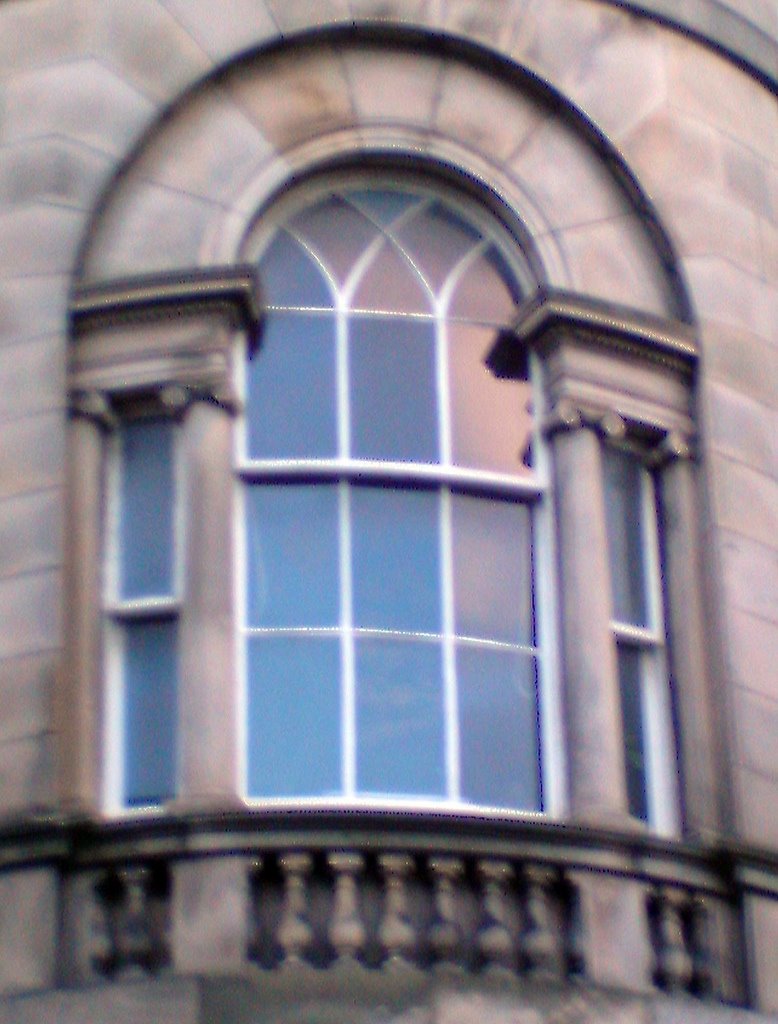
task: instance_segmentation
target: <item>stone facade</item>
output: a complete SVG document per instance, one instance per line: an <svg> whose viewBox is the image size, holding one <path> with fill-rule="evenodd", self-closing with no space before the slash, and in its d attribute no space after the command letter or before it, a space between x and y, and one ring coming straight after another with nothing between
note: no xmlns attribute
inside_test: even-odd
<svg viewBox="0 0 778 1024"><path fill-rule="evenodd" d="M774 0L621 3L598 0L180 0L6 0L0 7L0 967L0 1021L330 1021L514 1021L737 1022L778 1013L778 157L778 7ZM112 835L100 853L80 833L101 821L100 523L101 461L99 416L72 418L74 393L109 395L117 374L143 371L134 352L195 351L224 364L207 383L216 402L187 412L193 545L229 555L229 349L251 314L193 313L190 327L115 323L79 326L78 301L88 304L107 282L190 271L213 272L241 262L241 242L258 209L316 165L411 158L488 185L520 222L549 293L586 297L588 316L630 313L629 337L670 326L695 349L693 385L663 384L657 414L669 436L681 433L695 455L665 478L678 568L668 584L681 675L689 679L678 696L689 883L711 894L731 869L738 880L714 915L723 998L749 1011L656 992L648 938L633 921L662 874L645 866L652 856L673 863L665 847L634 850L600 831L594 846L621 860L600 869L594 853L562 865L565 873L586 869L580 897L588 908L589 980L539 981L429 973L362 975L353 967L263 975L247 954L247 864L263 844L229 841L209 873L192 836ZM231 673L230 577L194 579L184 628L193 638L211 630L211 664L190 657L191 717L179 816L236 809L235 736L216 725L230 719L227 690L211 682ZM140 962L113 981L96 976L79 907L93 904L98 870L152 853L173 861L172 956L153 965L163 976L149 981ZM568 825L629 832L623 818L610 818L590 739L579 743ZM559 464L571 463L560 518L589 496L576 474L586 462L588 429L555 435ZM661 905L653 918L684 934L657 944L695 959L690 912ZM511 836L504 855L517 870L552 855L521 852ZM345 839L337 833L311 846L315 858L332 857ZM475 879L482 850L453 844ZM413 845L425 879L435 873ZM610 891L608 872L629 881ZM208 854L219 850L209 824Z"/></svg>

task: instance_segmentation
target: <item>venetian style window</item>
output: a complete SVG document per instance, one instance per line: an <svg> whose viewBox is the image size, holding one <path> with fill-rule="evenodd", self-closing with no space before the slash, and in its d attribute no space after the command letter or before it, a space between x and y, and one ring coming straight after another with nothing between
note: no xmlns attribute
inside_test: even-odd
<svg viewBox="0 0 778 1024"><path fill-rule="evenodd" d="M289 198L253 235L249 257L257 259L268 310L261 346L243 365L244 418L238 440L243 522L241 634L245 700L245 792L250 799L401 802L538 811L544 807L541 746L544 671L538 537L546 469L533 415L537 399L531 364L519 379L499 380L485 364L498 331L511 322L524 290L519 247L491 217L444 192L419 185L378 187L347 178L342 185Z"/></svg>

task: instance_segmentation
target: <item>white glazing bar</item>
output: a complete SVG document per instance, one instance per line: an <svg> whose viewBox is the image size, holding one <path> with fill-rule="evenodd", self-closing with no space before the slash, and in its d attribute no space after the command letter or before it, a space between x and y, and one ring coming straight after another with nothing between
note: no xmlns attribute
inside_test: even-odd
<svg viewBox="0 0 778 1024"><path fill-rule="evenodd" d="M456 673L455 629L454 614L453 565L452 495L449 490L443 488L440 492L440 553L443 642L443 670L444 706L446 729L446 741L445 745L447 792L448 800L458 800L460 796L460 745L458 699Z"/></svg>
<svg viewBox="0 0 778 1024"><path fill-rule="evenodd" d="M238 751L236 761L240 792L248 797L248 677L247 664L248 656L247 599L248 567L247 563L246 514L246 488L239 479L234 479L235 492L233 506L235 547L234 600L238 627L235 631L235 659L238 693L236 702ZM245 417L238 434L245 435Z"/></svg>
<svg viewBox="0 0 778 1024"><path fill-rule="evenodd" d="M339 539L340 545L339 558L341 621L341 725L342 747L342 774L344 794L352 798L356 791L356 697L355 642L353 632L353 602L350 501L350 487L345 481L339 485Z"/></svg>
<svg viewBox="0 0 778 1024"><path fill-rule="evenodd" d="M104 631L105 669L108 684L106 688L104 741L105 749L102 801L107 813L116 813L124 806L124 760L125 753L124 732L124 659L125 633L119 624L107 623Z"/></svg>

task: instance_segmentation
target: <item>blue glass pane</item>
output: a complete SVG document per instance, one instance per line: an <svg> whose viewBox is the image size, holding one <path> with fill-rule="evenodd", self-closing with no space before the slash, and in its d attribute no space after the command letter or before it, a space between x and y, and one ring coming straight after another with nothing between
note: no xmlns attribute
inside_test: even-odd
<svg viewBox="0 0 778 1024"><path fill-rule="evenodd" d="M155 420L125 425L121 433L120 544L120 569L119 594L121 598L169 595L173 593L174 546L173 541L174 503L173 426L169 421Z"/></svg>
<svg viewBox="0 0 778 1024"><path fill-rule="evenodd" d="M351 490L351 518L353 573L353 617L355 626L406 631L439 632L441 628L439 550L439 496L436 492L364 487L356 487Z"/></svg>
<svg viewBox="0 0 778 1024"><path fill-rule="evenodd" d="M156 805L175 794L175 781L177 694L177 654L175 621L145 621L124 624L124 719L125 739L124 762L124 801L128 806Z"/></svg>
<svg viewBox="0 0 778 1024"><path fill-rule="evenodd" d="M335 322L332 316L275 312L268 315L259 349L247 365L247 447L250 459L334 457L337 448Z"/></svg>
<svg viewBox="0 0 778 1024"><path fill-rule="evenodd" d="M645 471L636 459L624 453L606 447L603 456L608 537L613 599L613 616L618 621L642 626L648 624L648 613L646 597L646 574L644 556L644 533L641 477Z"/></svg>
<svg viewBox="0 0 778 1024"><path fill-rule="evenodd" d="M248 707L248 791L251 796L314 796L341 793L340 678L340 651L338 638L290 637L267 636L249 638L247 654Z"/></svg>
<svg viewBox="0 0 778 1024"><path fill-rule="evenodd" d="M413 204L419 201L419 197L401 192L389 190L365 189L367 190L353 190L346 193L347 198L363 211L377 222L385 226L389 225L405 212Z"/></svg>
<svg viewBox="0 0 778 1024"><path fill-rule="evenodd" d="M646 784L646 769L643 724L641 673L641 653L639 649L620 643L617 648L625 755L626 778L629 813L644 821L648 819Z"/></svg>
<svg viewBox="0 0 778 1024"><path fill-rule="evenodd" d="M461 767L461 790L463 799L483 805L524 810L540 810L538 722L535 661L533 656L511 651L488 649L459 645L456 655L459 701Z"/></svg>
<svg viewBox="0 0 778 1024"><path fill-rule="evenodd" d="M349 322L350 397L352 428L352 456L359 458L435 463L439 460L435 366L434 328L431 323L397 318L385 319L354 316Z"/></svg>
<svg viewBox="0 0 778 1024"><path fill-rule="evenodd" d="M453 549L453 571L455 606L455 630L460 635L514 643L531 644L533 639L531 538L530 513L527 506L512 502L455 494L452 501Z"/></svg>
<svg viewBox="0 0 778 1024"><path fill-rule="evenodd" d="M437 643L378 639L360 639L356 646L357 708L357 787L360 792L439 797L445 795L444 721L441 649Z"/></svg>
<svg viewBox="0 0 778 1024"><path fill-rule="evenodd" d="M261 259L259 265L264 300L270 305L309 308L328 308L333 305L329 288L320 268L297 241L281 230L275 237Z"/></svg>
<svg viewBox="0 0 778 1024"><path fill-rule="evenodd" d="M251 626L281 627L286 626L334 626L339 622L338 525L338 491L335 485L260 485L246 488L247 543L246 566L248 593L247 624Z"/></svg>

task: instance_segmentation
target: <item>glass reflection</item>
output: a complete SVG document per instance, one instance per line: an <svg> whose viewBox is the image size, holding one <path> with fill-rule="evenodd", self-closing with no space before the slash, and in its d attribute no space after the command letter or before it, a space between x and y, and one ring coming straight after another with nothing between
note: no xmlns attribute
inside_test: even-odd
<svg viewBox="0 0 778 1024"><path fill-rule="evenodd" d="M434 326L428 322L353 316L349 322L351 452L354 457L398 461L437 462L439 457L435 373Z"/></svg>
<svg viewBox="0 0 778 1024"><path fill-rule="evenodd" d="M455 214L450 208L439 202L433 202L419 209L414 216L404 220L396 232L396 238L412 259L434 291L438 293L443 287L450 273L457 264L481 239L481 234Z"/></svg>
<svg viewBox="0 0 778 1024"><path fill-rule="evenodd" d="M491 244L486 250L468 265L457 285L449 306L449 315L496 325L509 325L513 319L521 296L515 277L497 248Z"/></svg>
<svg viewBox="0 0 778 1024"><path fill-rule="evenodd" d="M603 456L606 502L606 518L611 568L614 618L620 622L643 626L648 625L648 616L643 538L644 534L642 488L642 475L646 472L634 456L606 447Z"/></svg>
<svg viewBox="0 0 778 1024"><path fill-rule="evenodd" d="M341 792L340 678L340 654L338 638L262 636L249 638L247 656L248 700L248 790L250 796L291 797L332 795Z"/></svg>
<svg viewBox="0 0 778 1024"><path fill-rule="evenodd" d="M533 424L531 409L532 386L528 380L501 379L494 376L485 364L485 359L495 342L495 329L470 325L449 323L447 327L449 375L449 391L451 408L452 462L457 465L522 476L532 476L533 470L522 461L532 436Z"/></svg>
<svg viewBox="0 0 778 1024"><path fill-rule="evenodd" d="M458 635L526 645L533 643L531 542L530 513L526 505L455 493L452 498L453 568L455 627Z"/></svg>
<svg viewBox="0 0 778 1024"><path fill-rule="evenodd" d="M129 806L156 805L173 796L175 791L176 726L177 704L177 660L176 625L174 621L151 620L127 623L123 626L124 640L124 712L125 734L124 769L124 803Z"/></svg>
<svg viewBox="0 0 778 1024"><path fill-rule="evenodd" d="M354 625L359 627L420 632L441 632L439 549L439 497L436 492L359 486L351 489L351 513Z"/></svg>
<svg viewBox="0 0 778 1024"><path fill-rule="evenodd" d="M461 789L463 799L478 804L522 810L540 810L538 721L535 657L521 653L459 645L456 654L459 694L461 766Z"/></svg>
<svg viewBox="0 0 778 1024"><path fill-rule="evenodd" d="M281 485L252 486L246 493L247 545L248 625L257 627L336 626L339 620L338 563L338 489L334 486Z"/></svg>
<svg viewBox="0 0 778 1024"><path fill-rule="evenodd" d="M440 797L445 795L444 733L441 652L438 644L406 640L360 639L356 647L357 706L357 788L362 793Z"/></svg>
<svg viewBox="0 0 778 1024"><path fill-rule="evenodd" d="M384 226L388 226L407 212L413 204L419 202L419 197L406 192L383 189L354 189L348 191L347 196L352 203L378 223Z"/></svg>
<svg viewBox="0 0 778 1024"><path fill-rule="evenodd" d="M174 467L173 462L174 426L169 420L152 420L126 424L121 430L121 469L119 543L119 596L124 599L152 596L172 596L174 588L173 574L174 558Z"/></svg>
<svg viewBox="0 0 778 1024"><path fill-rule="evenodd" d="M340 284L344 283L357 261L379 233L380 229L340 196L333 195L312 207L306 208L291 221L296 233L304 238L322 260L331 274Z"/></svg>
<svg viewBox="0 0 778 1024"><path fill-rule="evenodd" d="M263 255L259 264L265 300L269 305L305 308L329 308L333 305L330 292L321 270L301 245L286 232L280 230Z"/></svg>
<svg viewBox="0 0 778 1024"><path fill-rule="evenodd" d="M625 750L625 763L629 813L645 822L648 818L646 783L646 771L643 726L641 671L642 654L639 649L625 644L619 644L617 647L623 730Z"/></svg>
<svg viewBox="0 0 778 1024"><path fill-rule="evenodd" d="M267 317L259 350L246 365L247 381L247 444L249 457L256 459L301 458L334 456L337 451L335 322L333 316L303 314L291 312L270 312Z"/></svg>
<svg viewBox="0 0 778 1024"><path fill-rule="evenodd" d="M387 240L382 245L366 269L355 291L351 304L354 310L417 314L432 314L431 296L425 291L422 280L406 258L400 254L394 244Z"/></svg>

